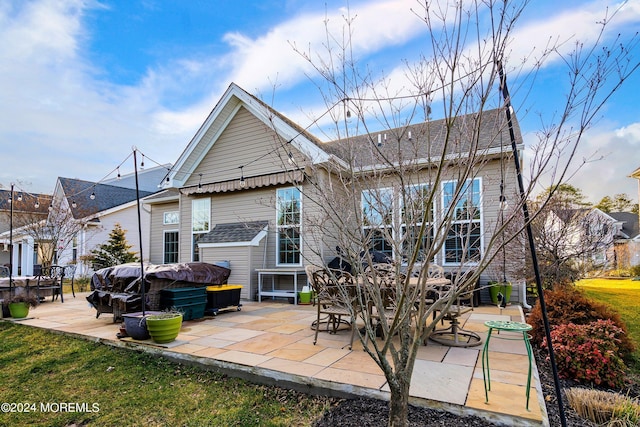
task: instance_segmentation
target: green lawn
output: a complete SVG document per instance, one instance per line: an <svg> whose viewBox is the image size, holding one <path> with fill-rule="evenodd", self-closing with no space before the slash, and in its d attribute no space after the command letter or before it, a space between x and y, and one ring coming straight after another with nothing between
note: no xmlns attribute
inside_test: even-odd
<svg viewBox="0 0 640 427"><path fill-rule="evenodd" d="M249 425L270 426L310 425L329 405L328 398L316 398L284 389L255 385L217 373L177 364L145 353L121 349L0 320L0 394L2 402L15 403L13 410L23 412L7 412L6 404L0 414L0 426L57 426L80 425L103 426L123 425L132 426L243 426Z"/></svg>
<svg viewBox="0 0 640 427"><path fill-rule="evenodd" d="M633 339L637 346L635 354L636 364L635 370L640 374L640 281L634 281L630 279L583 279L575 284L581 289L591 298L609 305L619 312L628 329L629 334Z"/></svg>

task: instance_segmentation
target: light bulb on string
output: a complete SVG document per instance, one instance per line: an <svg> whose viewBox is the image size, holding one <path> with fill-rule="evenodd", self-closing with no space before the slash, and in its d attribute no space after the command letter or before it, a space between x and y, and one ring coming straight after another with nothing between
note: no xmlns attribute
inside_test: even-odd
<svg viewBox="0 0 640 427"><path fill-rule="evenodd" d="M96 191L92 191L91 196L90 194L90 199L93 200L95 200L96 197L95 192Z"/></svg>
<svg viewBox="0 0 640 427"><path fill-rule="evenodd" d="M23 198L22 192L21 191L18 195L18 199L17 197L18 202L21 202Z"/></svg>

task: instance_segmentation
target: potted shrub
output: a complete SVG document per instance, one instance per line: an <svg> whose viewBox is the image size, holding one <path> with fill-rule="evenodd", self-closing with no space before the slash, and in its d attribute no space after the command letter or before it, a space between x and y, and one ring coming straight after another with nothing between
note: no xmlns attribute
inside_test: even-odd
<svg viewBox="0 0 640 427"><path fill-rule="evenodd" d="M181 328L183 317L183 313L176 311L171 311L158 314L154 314L146 316L146 323L147 329L152 340L157 343L168 343L174 341L179 333Z"/></svg>
<svg viewBox="0 0 640 427"><path fill-rule="evenodd" d="M149 315L156 314L160 314L163 312L157 311L146 311L144 316L142 312L138 312L126 313L122 315L123 318L126 335L120 335L123 337L127 336L137 340L146 340L150 338L146 324L146 320Z"/></svg>
<svg viewBox="0 0 640 427"><path fill-rule="evenodd" d="M36 296L25 294L18 294L13 296L5 302L8 306L11 317L16 318L24 318L28 316L30 308L36 308L40 301Z"/></svg>

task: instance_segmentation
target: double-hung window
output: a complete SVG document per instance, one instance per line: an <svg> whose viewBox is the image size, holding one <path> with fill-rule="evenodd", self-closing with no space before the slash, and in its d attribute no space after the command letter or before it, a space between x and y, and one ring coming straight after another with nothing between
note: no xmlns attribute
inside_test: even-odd
<svg viewBox="0 0 640 427"><path fill-rule="evenodd" d="M451 207L453 211L452 220L445 243L444 264L459 264L469 262L478 262L481 256L481 213L481 181L479 177L465 182L450 181L443 183L443 209L446 213Z"/></svg>
<svg viewBox="0 0 640 427"><path fill-rule="evenodd" d="M198 240L202 235L210 230L211 206L211 200L208 198L204 198L200 199L196 199L192 201L192 261L196 262L199 261L199 253L197 245Z"/></svg>
<svg viewBox="0 0 640 427"><path fill-rule="evenodd" d="M301 193L299 189L295 187L289 187L276 190L276 210L277 216L276 220L277 228L277 266L296 265L301 265L301 214L302 204Z"/></svg>
<svg viewBox="0 0 640 427"><path fill-rule="evenodd" d="M361 198L363 222L363 229L366 239L369 243L369 249L381 252L390 257L393 257L393 248L389 239L392 235L394 212L394 193L392 188L384 188L380 189L363 190L361 194Z"/></svg>

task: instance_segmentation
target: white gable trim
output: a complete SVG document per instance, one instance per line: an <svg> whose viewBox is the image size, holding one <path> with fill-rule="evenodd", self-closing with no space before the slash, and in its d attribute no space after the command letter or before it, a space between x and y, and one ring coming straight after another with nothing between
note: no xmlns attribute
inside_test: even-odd
<svg viewBox="0 0 640 427"><path fill-rule="evenodd" d="M163 183L163 188L172 187L182 187L204 157L212 148L217 140L241 107L245 108L258 119L286 140L291 142L292 146L304 154L314 163L321 163L330 159L330 155L323 150L276 114L272 112L254 97L236 85L232 83L181 154L169 176L169 183ZM218 121L219 128L210 141L204 141L204 137L209 130ZM232 104L234 108L223 116L225 108ZM194 158L193 154L199 150L198 156Z"/></svg>

